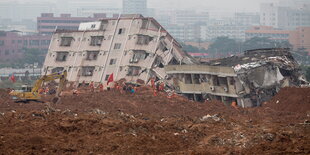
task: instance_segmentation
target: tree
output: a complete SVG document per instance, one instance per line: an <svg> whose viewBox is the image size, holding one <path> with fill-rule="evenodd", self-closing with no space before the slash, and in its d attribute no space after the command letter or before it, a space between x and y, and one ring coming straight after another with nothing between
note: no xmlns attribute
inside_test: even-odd
<svg viewBox="0 0 310 155"><path fill-rule="evenodd" d="M245 41L243 44L243 49L246 50L260 49L265 48L290 48L293 46L287 41L275 41L265 37L254 37L250 39Z"/></svg>
<svg viewBox="0 0 310 155"><path fill-rule="evenodd" d="M228 55L229 54L233 54L237 53L240 49L240 47L238 43L233 39L231 39L227 37L219 37L215 39L215 40L210 46L208 50L209 53L215 55L217 57L224 57Z"/></svg>
<svg viewBox="0 0 310 155"><path fill-rule="evenodd" d="M182 44L182 49L187 52L202 53L207 53L207 50L204 48L198 48L194 46L185 44Z"/></svg>

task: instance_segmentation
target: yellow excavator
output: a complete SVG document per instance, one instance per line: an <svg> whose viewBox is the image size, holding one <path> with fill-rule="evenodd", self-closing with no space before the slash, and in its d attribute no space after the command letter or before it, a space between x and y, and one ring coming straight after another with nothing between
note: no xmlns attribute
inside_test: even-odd
<svg viewBox="0 0 310 155"><path fill-rule="evenodd" d="M21 88L23 89L19 91L14 91L10 92L10 95L18 102L19 102L40 101L41 97L39 91L42 87L43 83L46 82L53 81L59 79L59 85L55 96L52 100L53 103L57 103L60 99L60 94L64 87L66 83L67 71L62 71L64 72L53 73L49 75L44 75L39 79L35 82L34 86L32 87L25 85Z"/></svg>

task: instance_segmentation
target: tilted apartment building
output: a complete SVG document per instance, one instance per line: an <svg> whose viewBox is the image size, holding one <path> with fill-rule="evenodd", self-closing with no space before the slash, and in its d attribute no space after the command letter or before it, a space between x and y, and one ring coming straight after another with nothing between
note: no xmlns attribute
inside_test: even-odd
<svg viewBox="0 0 310 155"><path fill-rule="evenodd" d="M82 83L84 80L87 84L92 81L96 83L104 83L112 73L116 81L124 78L128 81L136 82L138 80L147 83L152 76L163 80L166 76L164 66L170 64L190 64L194 61L188 57L186 53L182 51L181 46L154 18L146 18L140 15L122 15L117 18L108 18L95 22L81 23L78 31L56 30L52 37L50 46L44 64L44 74L66 70L68 71L68 81Z"/></svg>

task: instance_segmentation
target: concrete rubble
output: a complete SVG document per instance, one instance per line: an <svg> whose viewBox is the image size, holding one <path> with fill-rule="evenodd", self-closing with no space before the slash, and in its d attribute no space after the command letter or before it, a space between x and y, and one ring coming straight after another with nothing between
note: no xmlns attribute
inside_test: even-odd
<svg viewBox="0 0 310 155"><path fill-rule="evenodd" d="M195 65L184 65L178 66L174 65L166 67L166 71L176 82L174 82L179 93L192 98L195 100L202 100L215 99L220 100L227 104L231 104L235 101L239 106L246 107L260 106L263 103L269 100L282 88L295 86L299 87L304 86L309 86L309 82L306 81L297 62L294 59L288 49L277 48L279 49L259 49L246 51L240 56L233 56L226 58L211 61Z"/></svg>

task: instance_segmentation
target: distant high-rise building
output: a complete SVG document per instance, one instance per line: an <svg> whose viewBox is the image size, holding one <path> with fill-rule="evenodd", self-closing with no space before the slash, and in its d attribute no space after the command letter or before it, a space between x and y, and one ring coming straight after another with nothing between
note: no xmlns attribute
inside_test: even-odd
<svg viewBox="0 0 310 155"><path fill-rule="evenodd" d="M291 3L279 3L281 4L269 3L261 4L260 9L260 21L261 25L267 26L271 26L276 28L289 29L295 29L296 27L305 26L310 26L310 2L306 2L300 1L300 3L289 5Z"/></svg>
<svg viewBox="0 0 310 155"><path fill-rule="evenodd" d="M148 11L147 6L147 0L123 0L123 14L138 14L147 15Z"/></svg>
<svg viewBox="0 0 310 155"><path fill-rule="evenodd" d="M260 17L259 13L243 13L239 12L234 14L234 19L236 23L236 24L243 25L259 25L260 23Z"/></svg>
<svg viewBox="0 0 310 155"><path fill-rule="evenodd" d="M47 52L50 42L50 40L51 36L45 35L33 34L29 34L18 31L9 31L11 32L4 31L0 31L0 64L4 64L8 63L13 62L23 57L25 53L25 49L36 49Z"/></svg>

